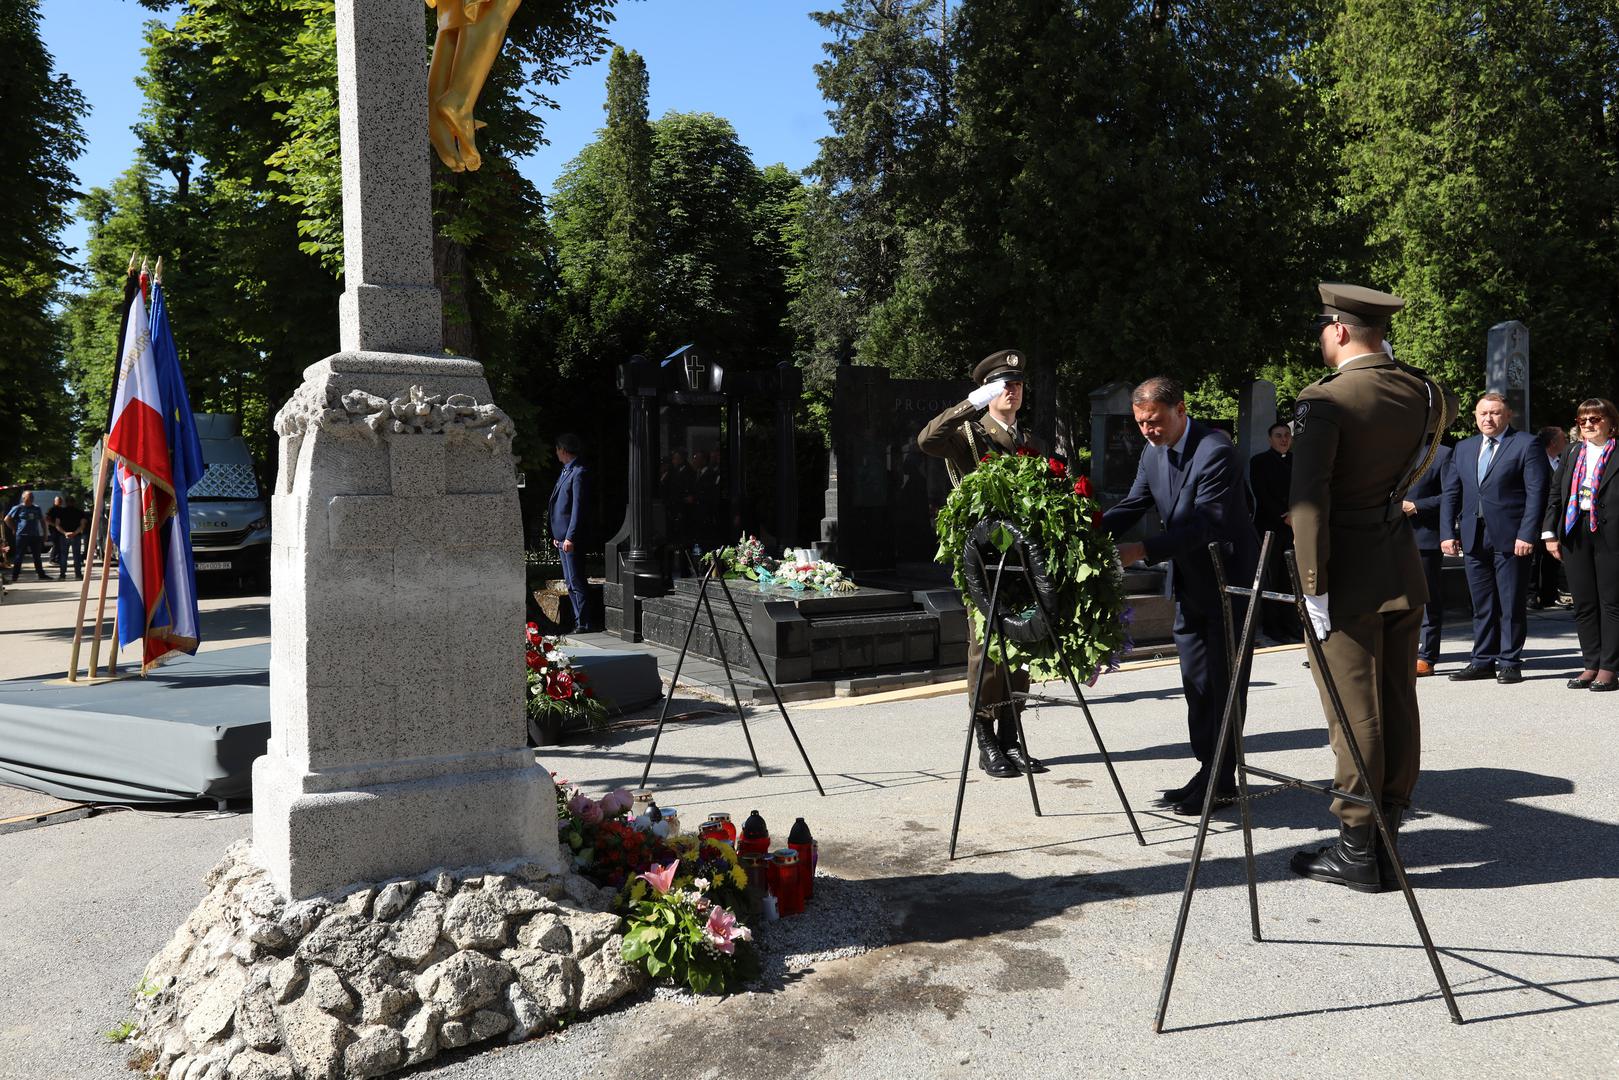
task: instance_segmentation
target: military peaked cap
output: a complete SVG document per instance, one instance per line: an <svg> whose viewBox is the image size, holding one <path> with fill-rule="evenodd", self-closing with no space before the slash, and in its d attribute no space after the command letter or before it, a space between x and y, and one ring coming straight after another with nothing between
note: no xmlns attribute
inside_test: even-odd
<svg viewBox="0 0 1619 1080"><path fill-rule="evenodd" d="M985 385L993 381L1024 381L1027 358L1022 351L1014 349L1006 349L994 353L982 360L974 369L972 374L975 381L981 385Z"/></svg>
<svg viewBox="0 0 1619 1080"><path fill-rule="evenodd" d="M1402 297L1360 286L1338 283L1321 283L1318 287L1322 305L1322 315L1352 326L1385 328L1393 314L1403 308L1405 301Z"/></svg>

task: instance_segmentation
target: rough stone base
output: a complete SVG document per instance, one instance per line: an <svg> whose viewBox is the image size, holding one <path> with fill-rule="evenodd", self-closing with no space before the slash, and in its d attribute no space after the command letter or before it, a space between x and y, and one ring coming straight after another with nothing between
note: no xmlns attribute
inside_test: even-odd
<svg viewBox="0 0 1619 1080"><path fill-rule="evenodd" d="M377 1076L431 1059L441 1050L499 1039L514 1043L542 1033L574 1014L598 1010L643 985L640 971L621 961L621 919L605 910L612 897L585 879L536 864L437 871L413 878L355 885L341 893L288 903L253 859L249 842L235 843L204 881L211 889L166 947L148 965L138 994L136 1044L155 1055L151 1069L169 1080L280 1080Z"/></svg>

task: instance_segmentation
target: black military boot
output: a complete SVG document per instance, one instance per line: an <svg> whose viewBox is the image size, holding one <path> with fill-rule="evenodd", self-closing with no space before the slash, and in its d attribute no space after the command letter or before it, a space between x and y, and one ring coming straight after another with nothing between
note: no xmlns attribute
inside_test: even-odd
<svg viewBox="0 0 1619 1080"><path fill-rule="evenodd" d="M1381 892L1381 882L1376 854L1376 827L1372 822L1362 826L1341 825L1338 842L1315 851L1300 851L1291 858L1290 867L1297 874L1313 879L1339 884L1361 892Z"/></svg>
<svg viewBox="0 0 1619 1080"><path fill-rule="evenodd" d="M1018 743L1017 723L1001 715L997 721L997 740L1005 755L1020 773L1044 773L1050 771L1041 761L1031 756L1026 756Z"/></svg>
<svg viewBox="0 0 1619 1080"><path fill-rule="evenodd" d="M1379 843L1376 847L1376 862L1384 891L1399 891L1399 884L1389 852L1383 844ZM1403 809L1395 807L1383 807L1383 815L1391 837L1397 851L1399 830L1402 822Z"/></svg>
<svg viewBox="0 0 1619 1080"><path fill-rule="evenodd" d="M1001 748L996 738L991 719L980 716L974 718L973 731L979 750L979 766L982 771L995 778L1007 778L1020 776L1020 772Z"/></svg>

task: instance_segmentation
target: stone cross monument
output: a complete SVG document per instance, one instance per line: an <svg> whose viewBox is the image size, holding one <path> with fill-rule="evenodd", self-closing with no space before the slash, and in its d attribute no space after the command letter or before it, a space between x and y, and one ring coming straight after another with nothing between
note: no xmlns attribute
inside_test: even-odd
<svg viewBox="0 0 1619 1080"><path fill-rule="evenodd" d="M273 498L271 707L272 739L254 769L254 852L280 890L294 900L355 883L417 874L434 866L466 866L518 860L558 867L553 784L526 747L520 636L523 615L523 554L510 421L492 402L481 364L442 355L440 298L433 281L422 10L419 0L337 0L346 283L341 302L341 352L307 368L304 383L276 417L280 460Z"/></svg>
<svg viewBox="0 0 1619 1080"><path fill-rule="evenodd" d="M1486 362L1486 389L1503 393L1513 414L1512 423L1517 429L1533 432L1531 414L1529 328L1521 322L1514 320L1493 325L1488 331Z"/></svg>

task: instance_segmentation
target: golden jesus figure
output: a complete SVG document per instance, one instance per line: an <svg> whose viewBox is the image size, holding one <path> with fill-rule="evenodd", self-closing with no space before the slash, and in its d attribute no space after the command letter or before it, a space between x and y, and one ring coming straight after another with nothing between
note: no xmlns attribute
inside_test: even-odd
<svg viewBox="0 0 1619 1080"><path fill-rule="evenodd" d="M429 72L429 137L439 157L452 171L475 171L482 165L475 141L475 130L484 125L473 118L473 108L503 42L510 19L522 0L425 0L428 6L437 10L437 32Z"/></svg>

